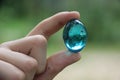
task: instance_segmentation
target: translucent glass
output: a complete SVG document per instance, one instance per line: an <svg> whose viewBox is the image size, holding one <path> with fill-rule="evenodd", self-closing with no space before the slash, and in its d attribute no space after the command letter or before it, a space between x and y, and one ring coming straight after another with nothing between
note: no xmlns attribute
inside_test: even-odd
<svg viewBox="0 0 120 80"><path fill-rule="evenodd" d="M85 47L87 40L87 33L86 29L83 24L84 23L82 23L78 20L75 19L71 20L65 25L63 33L63 39L66 46L70 52L72 52L76 53L80 51Z"/></svg>

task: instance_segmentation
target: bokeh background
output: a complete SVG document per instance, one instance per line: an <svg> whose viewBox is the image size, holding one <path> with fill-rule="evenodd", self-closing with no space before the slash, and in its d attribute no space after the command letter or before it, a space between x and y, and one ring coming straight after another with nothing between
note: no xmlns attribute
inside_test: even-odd
<svg viewBox="0 0 120 80"><path fill-rule="evenodd" d="M120 80L120 0L0 0L0 43L7 41L18 39L23 37L36 25L41 21L44 19L53 15L56 13L63 11L79 11L81 15L81 16L80 20L83 22L87 29L88 33L88 42L86 48L82 51L81 52L82 57L81 60L74 64L68 67L57 76L54 80ZM48 44L48 56L52 55L53 53L63 49L66 49L63 42L62 37L62 29L61 30L55 34L49 39ZM60 44L57 43L59 42Z"/></svg>

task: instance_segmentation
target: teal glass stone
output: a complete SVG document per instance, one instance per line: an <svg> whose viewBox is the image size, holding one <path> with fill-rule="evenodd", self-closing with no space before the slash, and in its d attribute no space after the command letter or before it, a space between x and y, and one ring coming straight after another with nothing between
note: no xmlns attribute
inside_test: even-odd
<svg viewBox="0 0 120 80"><path fill-rule="evenodd" d="M63 39L66 46L70 52L76 53L80 51L86 46L87 38L87 32L85 26L84 27L83 23L76 19L73 19L69 21L65 26L63 32Z"/></svg>

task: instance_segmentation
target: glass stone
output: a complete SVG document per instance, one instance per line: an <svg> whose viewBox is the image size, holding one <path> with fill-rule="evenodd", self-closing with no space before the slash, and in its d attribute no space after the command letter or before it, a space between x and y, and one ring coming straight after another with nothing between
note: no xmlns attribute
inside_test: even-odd
<svg viewBox="0 0 120 80"><path fill-rule="evenodd" d="M82 23L78 20L76 19L72 19L74 20L70 20L65 26L63 32L63 39L66 46L70 52L76 53L80 51L85 47L87 40L87 32L85 26L82 24L84 23Z"/></svg>

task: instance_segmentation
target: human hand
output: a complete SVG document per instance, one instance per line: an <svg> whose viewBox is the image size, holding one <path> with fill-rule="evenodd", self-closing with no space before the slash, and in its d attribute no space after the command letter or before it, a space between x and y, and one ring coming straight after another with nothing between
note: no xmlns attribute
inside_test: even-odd
<svg viewBox="0 0 120 80"><path fill-rule="evenodd" d="M79 18L79 13L74 11L72 12L63 12L56 14L53 16L44 20L37 25L26 37L13 41L6 42L0 45L0 80L51 80L62 70L67 66L79 60L80 58L80 54L73 54L69 56L64 53L67 51L61 51L51 56L46 59L46 55L47 41L52 34L53 34L63 27L65 23L71 19L75 18Z"/></svg>

